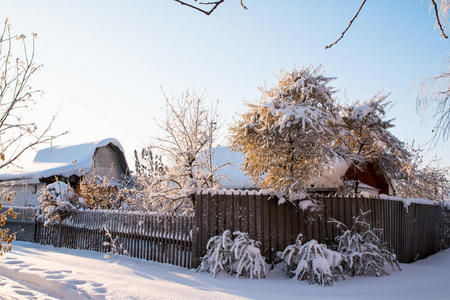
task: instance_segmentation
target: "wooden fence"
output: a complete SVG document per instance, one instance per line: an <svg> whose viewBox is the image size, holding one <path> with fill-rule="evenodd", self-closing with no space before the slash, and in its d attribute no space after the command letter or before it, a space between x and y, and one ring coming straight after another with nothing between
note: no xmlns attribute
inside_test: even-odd
<svg viewBox="0 0 450 300"><path fill-rule="evenodd" d="M207 241L211 236L219 234L225 230L249 232L249 237L262 242L263 254L270 259L278 251L282 251L286 246L294 243L296 236L301 232L304 236L304 242L313 239L329 245L334 243L338 232L335 226L327 221L331 218L341 221L348 225L352 225L352 217L358 215L360 210L366 211L370 209L369 219L375 227L383 228L383 237L389 248L395 252L400 262L411 262L435 253L449 246L449 215L448 210L437 205L429 205L412 203L406 208L401 201L387 200L375 198L312 196L321 206L321 211L319 216L304 212L289 203L278 205L278 200L254 191L241 191L239 195L223 191L213 195L209 193L203 193L196 196L195 219L196 228L194 237L195 257L199 258L204 255ZM200 263L197 258L193 265Z"/></svg>
<svg viewBox="0 0 450 300"><path fill-rule="evenodd" d="M335 226L327 221L332 217L348 225L352 225L352 217L358 215L360 210L370 210L369 218L374 227L383 228L383 237L388 247L396 253L400 262L410 262L428 256L450 246L450 214L448 209L439 206L413 203L405 207L401 201L387 200L374 198L312 196L321 206L320 215L304 212L289 203L278 205L278 200L254 191L239 191L232 193L222 191L214 194L204 193L196 195L195 216L178 216L112 211L77 211L58 225L47 227L43 226L43 220L35 217L36 209L15 208L18 219L8 218L6 226L18 234L16 239L61 247L107 252L111 252L110 239L106 236L105 228L109 231L113 239L117 238L118 253L133 257L167 263L190 268L199 265L200 257L205 254L207 241L212 236L220 234L225 230L248 232L251 238L261 241L263 253L270 261L276 252L293 243L300 232L304 235L304 241L315 239L322 243L333 244L338 231Z"/></svg>
<svg viewBox="0 0 450 300"><path fill-rule="evenodd" d="M191 234L193 226L193 216L177 216L157 214L131 213L116 211L78 211L62 221L60 224L49 227L43 225L44 220L36 217L36 210L32 208L15 208L15 212L19 215L17 219L8 218L6 226L12 232L16 232L17 240L27 241L75 249L91 250L101 252L111 252L111 240L107 235L105 229L109 231L112 239L116 239L115 244L117 248L117 253L143 259L172 264L188 268L192 267L192 243Z"/></svg>

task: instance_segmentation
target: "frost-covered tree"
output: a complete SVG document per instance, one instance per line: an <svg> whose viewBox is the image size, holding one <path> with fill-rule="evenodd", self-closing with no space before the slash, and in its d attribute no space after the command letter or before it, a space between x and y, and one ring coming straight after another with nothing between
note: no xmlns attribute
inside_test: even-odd
<svg viewBox="0 0 450 300"><path fill-rule="evenodd" d="M51 226L59 223L71 214L78 209L85 207L83 199L78 196L69 185L61 181L57 181L48 185L47 185L42 188L40 197L39 198L41 215L45 219L44 226Z"/></svg>
<svg viewBox="0 0 450 300"><path fill-rule="evenodd" d="M370 275L375 276L388 275L392 271L396 269L401 270L395 255L388 250L381 239L382 229L373 228L366 218L371 211L361 212L359 216L353 217L353 223L351 227L348 227L342 222L332 219L328 222L334 223L340 232L336 239L338 243L337 251L343 255L345 263L345 270L353 276Z"/></svg>
<svg viewBox="0 0 450 300"><path fill-rule="evenodd" d="M439 201L447 199L450 194L450 167L442 164L442 162L436 159L425 163L422 154L423 149L411 147L412 158L411 162L412 166L411 172L408 174L403 173L393 181L395 190L397 196L408 198L423 198L435 201Z"/></svg>
<svg viewBox="0 0 450 300"><path fill-rule="evenodd" d="M310 284L331 285L339 278L339 274L345 280L342 266L344 259L343 255L327 248L327 246L323 244L319 244L316 240L311 240L304 244L302 244L303 235L299 234L296 239L295 244L287 246L283 252L282 257L288 265L288 271L298 280L307 280Z"/></svg>
<svg viewBox="0 0 450 300"><path fill-rule="evenodd" d="M152 146L147 146L142 148L139 155L137 150L134 151L136 176L141 178L150 177L157 175L164 175L166 168L162 161L162 156L158 155L159 154L154 153Z"/></svg>
<svg viewBox="0 0 450 300"><path fill-rule="evenodd" d="M122 179L119 191L121 200L123 200L122 207L130 210L147 211L166 211L173 206L173 201L162 201L161 197L153 197L153 194L159 190L164 183L167 168L162 161L162 156L155 154L152 145L142 148L139 155L137 150L134 151L135 157L135 166L136 172L127 176Z"/></svg>
<svg viewBox="0 0 450 300"><path fill-rule="evenodd" d="M58 136L49 135L54 116L45 129L40 131L35 123L24 119L36 100L41 91L32 87L31 82L35 74L43 67L35 62L35 41L37 36L35 33L31 34L31 40L28 44L25 34L17 35L11 33L11 26L6 18L0 33L0 138L0 169L14 164L21 155L28 150L40 144L49 142Z"/></svg>
<svg viewBox="0 0 450 300"><path fill-rule="evenodd" d="M333 78L323 76L319 70L306 67L299 70L294 69L292 72L282 71L276 86L270 89L261 89L262 98L259 104L248 104L249 109L231 128L231 143L233 151L241 151L245 156L243 170L264 188L269 188L280 191L283 195L291 201L305 199L304 191L309 181L320 176L340 156L346 157L346 152L340 145L335 143L337 136L341 134L339 108L333 99L334 89L329 84Z"/></svg>
<svg viewBox="0 0 450 300"><path fill-rule="evenodd" d="M212 160L213 146L217 138L219 122L215 104L206 108L204 97L188 90L179 97L170 98L166 96L165 107L165 116L158 124L161 130L160 136L155 140L154 147L159 150L167 165L163 172L158 171L150 180L149 189L149 195L155 202L159 203L159 210L166 211L189 211L195 203L195 193L200 189L216 188L220 186L215 177L215 173L220 166L214 166Z"/></svg>
<svg viewBox="0 0 450 300"><path fill-rule="evenodd" d="M433 115L432 116L435 121L435 124L433 128L433 141L435 145L440 140L446 142L450 135L450 57L447 57L445 64L446 70L442 71L439 75L425 78L421 83L419 87L419 93L417 97L417 107L419 112L423 118L430 117L426 112L431 111Z"/></svg>
<svg viewBox="0 0 450 300"><path fill-rule="evenodd" d="M31 34L31 40L22 34L12 34L10 22L6 18L0 31L0 169L10 166L15 164L22 154L36 146L51 141L58 136L50 135L49 133L54 117L44 130L39 130L36 124L25 119L24 118L30 110L41 91L32 87L31 82L35 74L43 67L35 62L35 41L38 36L34 33ZM9 230L0 228L0 254L11 250L11 243L15 237ZM11 207L0 214L0 227L6 224L7 216L16 216ZM14 201L15 194L7 192L0 195L0 210L3 201L7 203Z"/></svg>
<svg viewBox="0 0 450 300"><path fill-rule="evenodd" d="M394 178L402 174L409 174L412 167L410 163L411 155L403 143L388 130L393 127L392 120L386 119L386 110L390 103L386 101L388 94L379 93L368 101L347 106L343 110L343 123L342 127L346 130L341 131L340 138L340 142L351 154L347 162L354 167L355 172L354 191L357 194L359 182L359 172L368 163L376 163L378 166L388 178Z"/></svg>

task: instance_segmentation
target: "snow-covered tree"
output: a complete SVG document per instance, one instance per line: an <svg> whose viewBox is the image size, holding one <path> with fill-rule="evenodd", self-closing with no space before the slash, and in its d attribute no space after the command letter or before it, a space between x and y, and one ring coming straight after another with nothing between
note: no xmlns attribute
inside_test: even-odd
<svg viewBox="0 0 450 300"><path fill-rule="evenodd" d="M69 185L61 181L57 181L42 188L40 197L39 197L41 216L43 216L45 221L44 226L51 226L59 223L71 214L78 209L85 207L83 199L78 196Z"/></svg>
<svg viewBox="0 0 450 300"><path fill-rule="evenodd" d="M154 148L160 151L167 166L161 169L158 164L149 179L147 187L148 193L158 210L166 212L184 212L192 209L195 201L195 193L200 189L216 188L220 186L215 177L215 173L220 166L214 166L212 162L213 145L216 141L219 123L216 108L213 104L209 109L205 107L204 97L188 90L179 97L170 98L166 96L165 111L165 116L158 124L162 132L160 136L155 140Z"/></svg>
<svg viewBox="0 0 450 300"><path fill-rule="evenodd" d="M353 223L351 227L348 227L342 222L332 219L328 222L334 223L341 232L336 238L337 243L338 241L337 251L343 255L345 263L345 270L353 276L369 275L376 276L387 275L392 271L396 269L401 270L395 254L389 251L383 243L381 236L382 230L373 227L365 220L370 211L361 212L359 216L353 217Z"/></svg>
<svg viewBox="0 0 450 300"><path fill-rule="evenodd" d="M328 84L333 78L323 76L319 70L307 67L299 70L295 69L291 72L282 71L279 77L278 83L274 88L266 90L261 88L262 98L259 104L248 104L249 109L231 128L231 143L233 150L242 152L245 156L243 168L246 173L259 183L262 188L269 188L280 191L287 198L291 201L304 199L306 195L304 191L309 181L320 176L339 157L347 154L335 141L337 136L341 134L339 108L333 99L334 89Z"/></svg>
<svg viewBox="0 0 450 300"><path fill-rule="evenodd" d="M304 244L302 244L303 235L299 234L296 239L295 244L287 246L283 252L282 257L288 265L288 271L298 280L306 280L311 284L317 283L321 285L332 285L334 281L338 279L339 275L345 280L342 266L344 259L343 255L327 248L327 246L323 244L319 244L316 240L311 240Z"/></svg>
<svg viewBox="0 0 450 300"><path fill-rule="evenodd" d="M355 168L354 192L357 193L359 181L359 172L368 163L375 163L378 167L389 178L395 178L401 174L409 174L412 168L410 161L412 156L403 143L388 130L393 127L392 120L386 119L386 110L389 104L385 99L390 95L380 93L366 102L358 103L344 107L343 112L343 129L340 135L340 144L348 150L351 154L347 162Z"/></svg>

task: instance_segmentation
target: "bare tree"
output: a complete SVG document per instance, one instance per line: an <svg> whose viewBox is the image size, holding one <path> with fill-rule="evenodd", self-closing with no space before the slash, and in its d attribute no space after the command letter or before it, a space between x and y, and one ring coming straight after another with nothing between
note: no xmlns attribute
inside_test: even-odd
<svg viewBox="0 0 450 300"><path fill-rule="evenodd" d="M11 26L6 19L0 37L0 129L0 169L12 164L26 151L33 147L43 143L49 142L61 134L56 135L50 135L49 131L55 117L54 115L45 130L39 131L36 124L32 122L27 122L22 119L27 110L35 103L35 96L42 91L31 87L30 81L35 73L43 66L35 63L35 47L36 33L31 34L31 45L27 44L25 35L15 35L11 34ZM16 55L12 52L22 48L22 55Z"/></svg>
<svg viewBox="0 0 450 300"><path fill-rule="evenodd" d="M409 151L412 155L411 160L412 169L410 174L403 173L399 173L400 176L393 181L395 190L397 195L406 198L425 198L431 200L438 201L447 199L450 193L450 180L449 175L450 167L442 165L442 162L436 159L429 162L425 163L423 159L423 149L409 145Z"/></svg>
<svg viewBox="0 0 450 300"><path fill-rule="evenodd" d="M449 65L450 59L448 56L446 64L446 70L437 76L429 77L425 78L421 83L419 87L420 89L417 99L417 108L422 117L426 117L429 110L433 111L433 116L435 120L435 124L433 130L433 139L430 141L435 145L440 140L447 141L450 134L450 103L449 99L450 93L450 69Z"/></svg>
<svg viewBox="0 0 450 300"><path fill-rule="evenodd" d="M160 152L163 158L164 163L157 157L152 155L148 157L151 161L149 171L144 173L145 182L139 181L139 185L143 184L144 191L147 196L139 198L147 202L140 206L146 209L167 212L185 212L191 210L195 202L195 193L202 189L216 188L220 186L214 173L221 167L213 164L213 153L219 127L217 110L215 104L208 108L204 106L204 97L188 90L180 96L171 98L165 95L165 116L158 124L161 130L161 135L156 139L152 148ZM136 206L134 202L131 206Z"/></svg>
<svg viewBox="0 0 450 300"><path fill-rule="evenodd" d="M448 10L450 6L449 0L439 0L439 4L434 0L430 0L430 5L434 13L436 20L436 25L439 29L443 38L447 39L448 36L445 30L447 23ZM173 0L174 1L188 7L196 10L209 16L222 4L223 4L225 0L207 1L203 1L193 0L189 1ZM325 46L326 50L330 48L337 44L344 36L350 28L355 20L359 15L367 0L363 0L360 5L358 9L354 15L349 22L349 23L339 37L333 42ZM243 9L247 9L247 6L243 2L243 0L240 0L240 4Z"/></svg>
<svg viewBox="0 0 450 300"><path fill-rule="evenodd" d="M11 33L11 27L7 19L6 19L0 32L0 169L14 164L19 157L26 151L40 144L49 142L61 134L54 136L48 134L55 116L43 131L39 131L35 123L23 121L23 117L34 103L34 97L42 91L31 88L30 81L35 73L40 70L42 66L35 63L35 45L36 33L31 34L31 45L27 44L25 35L15 35ZM10 250L12 240L14 240L14 233L10 233L8 229L0 229L0 254ZM0 209L2 201L7 202L13 201L15 193L2 191L0 198ZM4 225L8 215L15 216L14 211L10 208L0 214L0 226ZM19 51L19 55L14 54Z"/></svg>

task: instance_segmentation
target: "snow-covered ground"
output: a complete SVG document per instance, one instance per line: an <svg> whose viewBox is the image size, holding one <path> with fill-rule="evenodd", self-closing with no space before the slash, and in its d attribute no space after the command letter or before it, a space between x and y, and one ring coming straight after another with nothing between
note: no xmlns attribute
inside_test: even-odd
<svg viewBox="0 0 450 300"><path fill-rule="evenodd" d="M170 265L151 262L121 256L106 259L103 254L89 251L66 249L16 241L13 245L13 251L0 258L0 299L156 299L370 299L450 299L450 249L414 263L402 265L403 271L382 278L368 277L351 278L344 281L339 281L332 287L312 286L306 283L287 279L282 272L271 272L268 279L259 280L237 279L223 275L213 280L206 272L198 274L193 271Z"/></svg>

